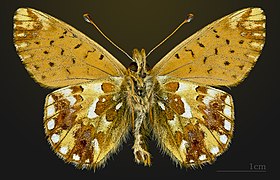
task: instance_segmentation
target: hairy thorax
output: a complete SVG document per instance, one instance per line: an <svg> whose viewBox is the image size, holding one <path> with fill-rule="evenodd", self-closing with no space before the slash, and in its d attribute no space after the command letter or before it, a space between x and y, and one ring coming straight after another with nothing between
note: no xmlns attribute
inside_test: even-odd
<svg viewBox="0 0 280 180"><path fill-rule="evenodd" d="M147 113L150 104L152 100L152 96L153 82L154 81L151 76L147 76L144 78L140 78L135 81L131 76L128 76L127 79L128 86L127 87L127 100L136 113Z"/></svg>

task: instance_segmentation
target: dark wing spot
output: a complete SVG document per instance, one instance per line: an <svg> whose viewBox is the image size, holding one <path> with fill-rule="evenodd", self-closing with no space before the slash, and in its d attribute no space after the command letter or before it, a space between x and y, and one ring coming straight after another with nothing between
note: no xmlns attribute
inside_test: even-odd
<svg viewBox="0 0 280 180"><path fill-rule="evenodd" d="M64 53L64 49L61 49L61 55L65 54Z"/></svg>
<svg viewBox="0 0 280 180"><path fill-rule="evenodd" d="M236 52L233 50L228 51L231 53L232 53Z"/></svg>
<svg viewBox="0 0 280 180"><path fill-rule="evenodd" d="M41 43L37 41L33 43L35 43L35 44L39 45Z"/></svg>
<svg viewBox="0 0 280 180"><path fill-rule="evenodd" d="M46 54L50 53L47 51L42 52L45 54Z"/></svg>
<svg viewBox="0 0 280 180"><path fill-rule="evenodd" d="M190 74L192 72L192 68L190 66L189 71Z"/></svg>
<svg viewBox="0 0 280 180"><path fill-rule="evenodd" d="M63 33L64 35L67 34L67 30L66 29Z"/></svg>
<svg viewBox="0 0 280 180"><path fill-rule="evenodd" d="M99 60L102 60L104 57L105 56L101 54L99 58Z"/></svg>
<svg viewBox="0 0 280 180"><path fill-rule="evenodd" d="M212 68L211 68L207 70L207 72L209 75L212 70Z"/></svg>
<svg viewBox="0 0 280 180"><path fill-rule="evenodd" d="M199 46L204 48L205 47L202 43L198 42Z"/></svg>
<svg viewBox="0 0 280 180"><path fill-rule="evenodd" d="M226 40L226 44L230 45L229 44L230 42L227 38Z"/></svg>
<svg viewBox="0 0 280 180"><path fill-rule="evenodd" d="M227 66L231 63L229 61L225 61L224 64L226 66Z"/></svg>
<svg viewBox="0 0 280 180"><path fill-rule="evenodd" d="M203 62L205 65L207 58L207 57L204 57Z"/></svg>
<svg viewBox="0 0 280 180"><path fill-rule="evenodd" d="M235 80L237 77L236 75L232 75L232 76Z"/></svg>
<svg viewBox="0 0 280 180"><path fill-rule="evenodd" d="M69 70L70 69L66 69L66 71L70 74L71 74Z"/></svg>
<svg viewBox="0 0 280 180"><path fill-rule="evenodd" d="M237 66L240 68L241 71L244 67L244 65Z"/></svg>
<svg viewBox="0 0 280 180"><path fill-rule="evenodd" d="M52 67L54 66L54 63L53 62L49 62L49 66Z"/></svg>
<svg viewBox="0 0 280 180"><path fill-rule="evenodd" d="M215 55L219 54L218 53L218 49L216 47L215 49Z"/></svg>
<svg viewBox="0 0 280 180"><path fill-rule="evenodd" d="M213 29L213 32L216 33L217 33L217 30Z"/></svg>
<svg viewBox="0 0 280 180"><path fill-rule="evenodd" d="M178 59L180 59L178 52L176 55L175 53L175 57Z"/></svg>
<svg viewBox="0 0 280 180"><path fill-rule="evenodd" d="M58 37L61 39L65 37L63 36Z"/></svg>
<svg viewBox="0 0 280 180"><path fill-rule="evenodd" d="M75 49L79 48L82 44L78 44L73 48Z"/></svg>
<svg viewBox="0 0 280 180"><path fill-rule="evenodd" d="M50 43L50 45L53 45L54 41L55 40L51 40Z"/></svg>
<svg viewBox="0 0 280 180"><path fill-rule="evenodd" d="M72 34L73 38L77 38L78 36L76 34Z"/></svg>
<svg viewBox="0 0 280 180"><path fill-rule="evenodd" d="M72 58L72 63L75 64L76 63L76 59L74 58Z"/></svg>
<svg viewBox="0 0 280 180"><path fill-rule="evenodd" d="M47 77L44 75L42 75L41 78L44 79Z"/></svg>
<svg viewBox="0 0 280 180"><path fill-rule="evenodd" d="M85 56L83 57L86 58L87 58L90 52L91 53L95 51L88 50Z"/></svg>
<svg viewBox="0 0 280 180"><path fill-rule="evenodd" d="M244 40L240 40L239 43L239 44L243 44L244 42Z"/></svg>
<svg viewBox="0 0 280 180"><path fill-rule="evenodd" d="M34 66L34 67L37 71L39 68L39 66L35 65Z"/></svg>
<svg viewBox="0 0 280 180"><path fill-rule="evenodd" d="M216 38L220 38L220 36L218 35L216 35Z"/></svg>
<svg viewBox="0 0 280 180"><path fill-rule="evenodd" d="M194 56L194 52L190 49L185 49L185 51L190 52L192 56L193 58Z"/></svg>

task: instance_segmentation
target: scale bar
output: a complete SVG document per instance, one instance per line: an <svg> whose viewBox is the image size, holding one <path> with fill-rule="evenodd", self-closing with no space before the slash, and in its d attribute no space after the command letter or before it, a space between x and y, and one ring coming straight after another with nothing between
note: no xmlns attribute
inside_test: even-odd
<svg viewBox="0 0 280 180"><path fill-rule="evenodd" d="M268 171L264 170L218 170L215 172L224 173L264 173Z"/></svg>

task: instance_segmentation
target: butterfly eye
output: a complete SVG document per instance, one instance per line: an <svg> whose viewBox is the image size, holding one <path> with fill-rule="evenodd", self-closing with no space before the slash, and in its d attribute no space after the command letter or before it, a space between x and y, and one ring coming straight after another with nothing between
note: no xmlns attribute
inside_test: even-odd
<svg viewBox="0 0 280 180"><path fill-rule="evenodd" d="M146 70L149 71L152 69L150 65L147 63L146 64Z"/></svg>
<svg viewBox="0 0 280 180"><path fill-rule="evenodd" d="M148 74L144 73L140 75L141 78L145 78L147 75Z"/></svg>
<svg viewBox="0 0 280 180"><path fill-rule="evenodd" d="M137 72L138 67L136 62L132 62L129 66L128 69L129 69L134 72Z"/></svg>

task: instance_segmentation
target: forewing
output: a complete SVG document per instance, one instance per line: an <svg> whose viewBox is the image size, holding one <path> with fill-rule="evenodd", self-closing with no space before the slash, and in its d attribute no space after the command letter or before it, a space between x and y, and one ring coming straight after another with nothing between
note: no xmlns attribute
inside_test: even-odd
<svg viewBox="0 0 280 180"><path fill-rule="evenodd" d="M157 92L155 92L155 97L150 114L151 122L155 136L163 150L169 154L175 162L182 166L193 166L195 167L205 163L211 163L228 148L232 136L234 124L234 112L233 101L230 95L220 90L209 87L199 85L186 81L175 79L170 79L167 81L159 81L159 87Z"/></svg>
<svg viewBox="0 0 280 180"><path fill-rule="evenodd" d="M67 162L75 163L80 168L95 168L103 165L108 157L117 150L119 146L125 138L127 131L128 133L130 120L128 114L128 109L121 93L120 85L122 81L122 78L112 78L99 81L98 80L88 83L66 87L55 91L47 96L44 111L44 121L45 131L49 142L56 153Z"/></svg>
<svg viewBox="0 0 280 180"><path fill-rule="evenodd" d="M215 85L232 86L241 82L252 68L256 62L260 54L264 44L265 38L265 16L262 9L258 8L246 8L226 16L210 24L182 42L163 58L152 70L152 74L156 76L159 75L163 76L166 75L173 77L183 78L191 81L209 85Z"/></svg>
<svg viewBox="0 0 280 180"><path fill-rule="evenodd" d="M61 87L86 82L94 79L105 78L111 76L122 76L126 70L124 66L119 62L108 52L98 44L74 28L67 24L49 15L30 8L19 8L14 15L14 42L17 52L26 68L33 78L42 85L49 87Z"/></svg>

